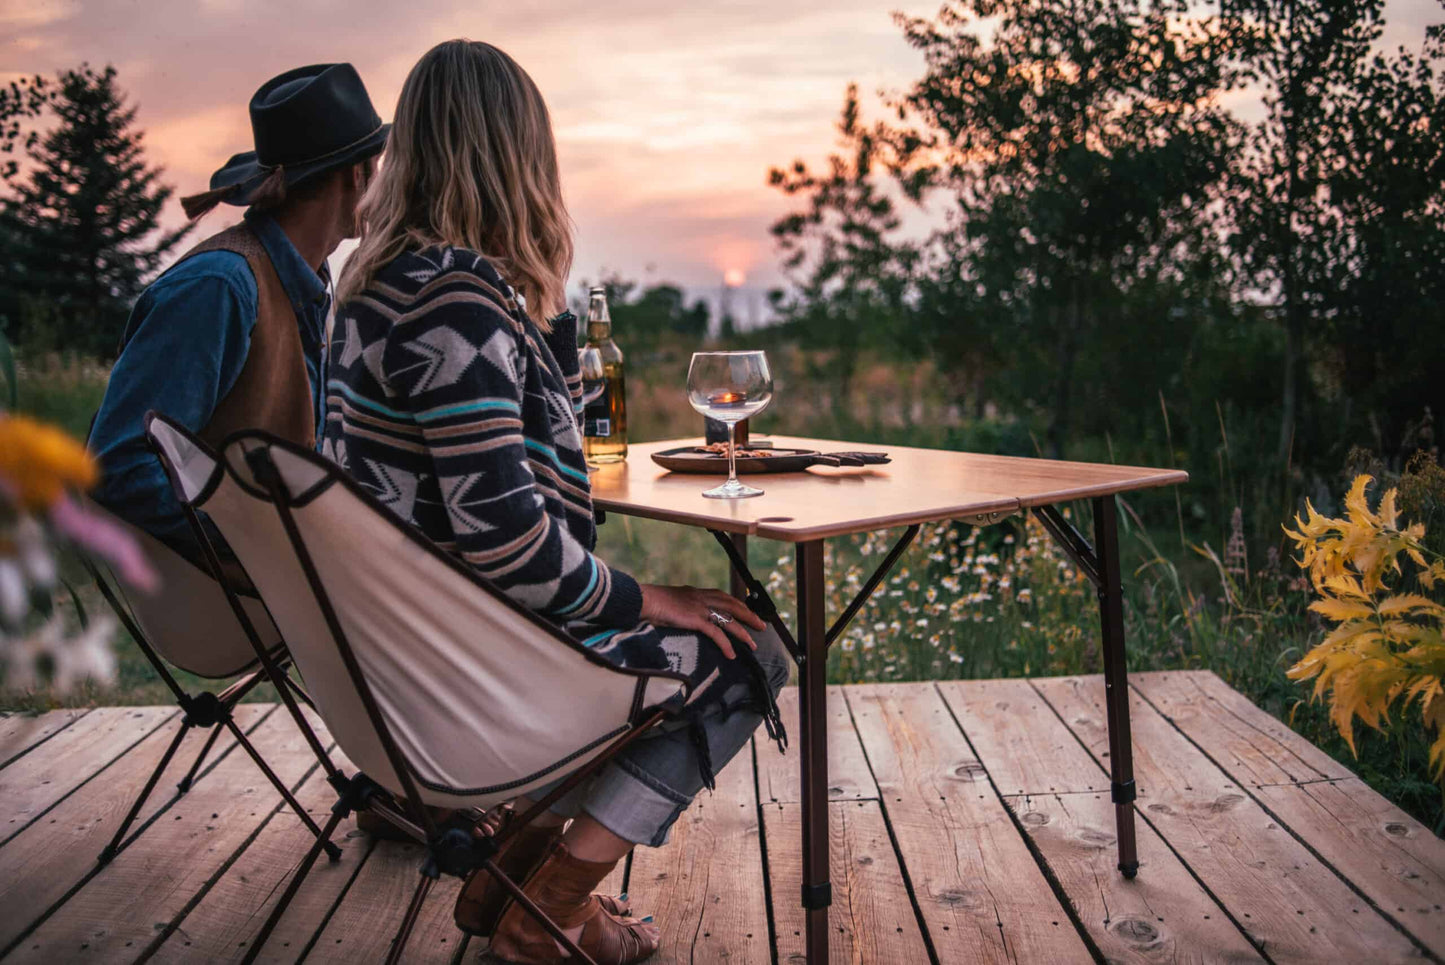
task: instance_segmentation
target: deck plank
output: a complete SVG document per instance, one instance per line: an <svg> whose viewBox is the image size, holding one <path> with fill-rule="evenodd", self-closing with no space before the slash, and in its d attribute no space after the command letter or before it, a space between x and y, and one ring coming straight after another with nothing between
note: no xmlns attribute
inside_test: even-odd
<svg viewBox="0 0 1445 965"><path fill-rule="evenodd" d="M48 809L180 712L175 706L164 707L104 708L95 710L54 735L45 754L28 754L0 772L0 847Z"/></svg>
<svg viewBox="0 0 1445 965"><path fill-rule="evenodd" d="M868 800L830 802L830 873L834 897L829 911L831 963L898 963L927 961L928 953L878 801ZM802 889L801 832L801 806L768 802L763 808L779 962L785 965L805 963L804 915L799 898Z"/></svg>
<svg viewBox="0 0 1445 965"><path fill-rule="evenodd" d="M335 963L339 965L382 961L386 956L417 885L426 851L421 845L391 841L378 841L305 961L309 963ZM449 963L467 938L453 923L453 907L463 884L459 879L443 876L432 887L406 948L405 962Z"/></svg>
<svg viewBox="0 0 1445 965"><path fill-rule="evenodd" d="M1210 761L1136 692L1130 694L1135 773L1150 795L1139 809L1252 939L1276 962L1358 961L1391 962L1418 959L1418 951L1411 941L1365 902L1263 810L1247 791ZM1044 678L1032 683L1102 764L1108 755L1102 677Z"/></svg>
<svg viewBox="0 0 1445 965"><path fill-rule="evenodd" d="M1267 784L1286 784L1325 779L1348 779L1354 777L1350 770L1223 682L1217 675L1208 671L1144 672L1130 676L1131 685L1239 782L1251 787Z"/></svg>
<svg viewBox="0 0 1445 965"><path fill-rule="evenodd" d="M165 812L150 833L142 834L20 944L7 962L50 962L71 960L82 953L97 961L121 961L143 950L202 893L210 881L247 843L282 800L246 753L235 747L217 766ZM316 761L289 715L271 712L250 737L257 750L288 786L295 786Z"/></svg>
<svg viewBox="0 0 1445 965"><path fill-rule="evenodd" d="M930 683L848 687L847 696L931 939L941 961L1091 962L1092 956L1054 894L938 693Z"/></svg>
<svg viewBox="0 0 1445 965"><path fill-rule="evenodd" d="M1070 900L1097 947L1109 962L1161 963L1166 962L1257 962L1263 959L1147 823L1138 826L1141 873L1131 882L1118 873L1114 808L1107 792L1108 777L1025 679L939 683L938 687L1005 799ZM1009 794L1013 787L1046 787L1045 793Z"/></svg>
<svg viewBox="0 0 1445 965"><path fill-rule="evenodd" d="M937 686L1000 793L1006 796L1108 792L1108 777L1025 679L988 680L940 682Z"/></svg>
<svg viewBox="0 0 1445 965"><path fill-rule="evenodd" d="M1143 673L1131 678L1140 692L1236 781L1249 785L1274 817L1307 842L1346 879L1436 954L1445 956L1445 915L1437 906L1445 892L1445 842L1356 778L1345 767L1207 671Z"/></svg>
<svg viewBox="0 0 1445 965"><path fill-rule="evenodd" d="M658 849L642 847L635 849L629 891L635 915L654 915L663 936L658 962L716 963L766 965L771 962L758 813L751 756L745 750L719 773L715 793L702 792L674 824L669 843Z"/></svg>
<svg viewBox="0 0 1445 965"><path fill-rule="evenodd" d="M198 960L217 962L242 960L315 836L289 808L282 808L272 816L254 839L157 949L147 962L179 965ZM348 887L372 846L372 838L356 830L354 815L341 823L331 838L344 852L335 864L320 856L259 957L260 962L293 962L326 921L340 894ZM295 793L298 799L320 826L327 821L337 794L318 767ZM354 769L343 753L333 747L332 758L346 774ZM329 744L329 735L315 715L310 715L322 744Z"/></svg>
<svg viewBox="0 0 1445 965"><path fill-rule="evenodd" d="M61 730L71 725L89 712L88 708L66 708L38 714L18 713L0 713L0 768L5 767Z"/></svg>
<svg viewBox="0 0 1445 965"><path fill-rule="evenodd" d="M1133 702L1141 872L1133 882L1118 876L1099 677L831 688L833 908L831 962L925 962L930 941L941 961L1088 961L1091 948L1117 963L1241 962L1274 961L1416 961L1445 951L1445 843L1353 777L1328 777L1339 766L1208 673L1135 674ZM232 747L185 797L173 788L206 734L189 736L145 816L166 810L111 866L92 876L94 859L176 731L177 720L163 721L107 757L108 729L83 720L132 713L113 709L21 728L8 732L34 749L0 771L0 809L51 808L0 849L0 948L16 943L9 960L133 961L151 952L161 963L239 959L310 839L243 753ZM659 963L803 961L796 759L758 738L753 753L724 770L716 795L702 794L662 849L638 849L630 884L638 914L656 913L665 938ZM337 838L346 852L339 866L317 865L261 959L291 963L310 944L309 961L354 963L383 957L418 877L419 847L373 842L347 822ZM422 962L486 962L483 940L467 942L450 921L458 881L442 880L426 904L406 960ZM270 761L295 784L313 761L284 710L245 704L236 711ZM315 769L298 791L308 808L323 817L334 795ZM765 894L772 894L777 957L770 947ZM922 931L904 881L913 885L928 933ZM1064 894L1085 934L1077 932L1055 895ZM760 831L766 838L771 883L764 884ZM796 719L795 689L782 701L789 723ZM620 891L620 868L602 888ZM13 940L48 912L35 933Z"/></svg>
<svg viewBox="0 0 1445 965"><path fill-rule="evenodd" d="M154 732L48 813L44 818L28 827L0 850L0 949L6 948L70 890L96 868L96 857L111 838L173 738L178 720ZM134 827L142 827L151 816L178 800L174 782L182 776L209 733L192 731L183 742L167 773L142 812ZM243 728L253 728L274 709L268 705L250 704L236 708L236 719ZM235 745L228 735L211 751L214 762ZM164 825L147 828L144 833L165 837L168 831ZM205 773L192 790L200 790L213 774Z"/></svg>
<svg viewBox="0 0 1445 965"><path fill-rule="evenodd" d="M1445 842L1357 778L1351 780L1262 787L1255 792L1276 819L1306 840L1336 870L1438 956L1445 956Z"/></svg>
<svg viewBox="0 0 1445 965"><path fill-rule="evenodd" d="M829 800L834 801L877 799L878 791L850 717L842 686L828 687ZM759 731L756 739L759 792L764 802L796 804L801 802L798 740L800 733L798 722L798 687L788 686L779 694L778 703L792 745L786 754L779 751L775 743L766 739L765 732Z"/></svg>

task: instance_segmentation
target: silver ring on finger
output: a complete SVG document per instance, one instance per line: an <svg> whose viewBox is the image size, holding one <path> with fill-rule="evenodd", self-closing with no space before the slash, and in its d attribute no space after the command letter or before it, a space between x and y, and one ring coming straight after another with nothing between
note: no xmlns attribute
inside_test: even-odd
<svg viewBox="0 0 1445 965"><path fill-rule="evenodd" d="M708 619L715 624L721 627L730 624L734 622L733 618L718 610L709 608L708 613Z"/></svg>

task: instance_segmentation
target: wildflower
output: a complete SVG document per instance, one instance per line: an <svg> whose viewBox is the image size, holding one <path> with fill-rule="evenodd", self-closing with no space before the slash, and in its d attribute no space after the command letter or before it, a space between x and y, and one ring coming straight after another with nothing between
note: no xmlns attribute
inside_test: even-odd
<svg viewBox="0 0 1445 965"><path fill-rule="evenodd" d="M98 481L98 468L84 447L59 429L21 416L0 416L0 482L21 507L32 512L49 509L68 488L87 490Z"/></svg>
<svg viewBox="0 0 1445 965"><path fill-rule="evenodd" d="M949 653L949 658L951 662L958 664L962 663L963 659L957 652L950 650Z"/></svg>

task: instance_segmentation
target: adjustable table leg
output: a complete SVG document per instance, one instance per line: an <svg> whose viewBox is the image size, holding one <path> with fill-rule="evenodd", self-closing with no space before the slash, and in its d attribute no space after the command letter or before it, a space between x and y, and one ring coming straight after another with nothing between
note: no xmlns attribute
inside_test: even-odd
<svg viewBox="0 0 1445 965"><path fill-rule="evenodd" d="M747 596L748 588L742 575L737 568L729 566L730 580L730 594L736 598L743 599ZM728 537L738 552L742 560L746 561L748 550L748 538L746 534L736 533L729 533Z"/></svg>
<svg viewBox="0 0 1445 965"><path fill-rule="evenodd" d="M1102 628L1107 722L1109 740L1112 799L1115 805L1119 852L1119 869L1126 878L1133 878L1138 869L1134 805L1135 797L1125 645L1122 591L1117 532L1117 506L1113 495L1094 499L1095 550L1100 580L1098 590Z"/></svg>
<svg viewBox="0 0 1445 965"><path fill-rule="evenodd" d="M799 670L803 873L802 899L806 918L806 946L808 963L828 962L828 908L831 902L831 885L829 877L829 839L826 681L827 653L823 540L799 543L796 550L797 571L798 643L806 657Z"/></svg>

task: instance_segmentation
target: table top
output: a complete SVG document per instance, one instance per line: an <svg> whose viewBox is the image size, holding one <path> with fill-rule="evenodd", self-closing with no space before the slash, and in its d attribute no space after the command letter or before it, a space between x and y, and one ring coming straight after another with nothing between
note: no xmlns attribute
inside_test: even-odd
<svg viewBox="0 0 1445 965"><path fill-rule="evenodd" d="M671 440L630 446L626 462L604 466L590 475L594 505L607 511L789 542L799 542L918 523L1010 513L1034 506L1183 483L1189 478L1184 471L1041 459L826 440L777 435L769 437L776 446L830 451L885 450L893 460L886 465L851 468L815 467L803 472L743 476L745 482L765 491L764 496L729 500L705 498L700 492L721 482L720 476L671 473L652 462L650 453L680 446L701 444L701 439Z"/></svg>

